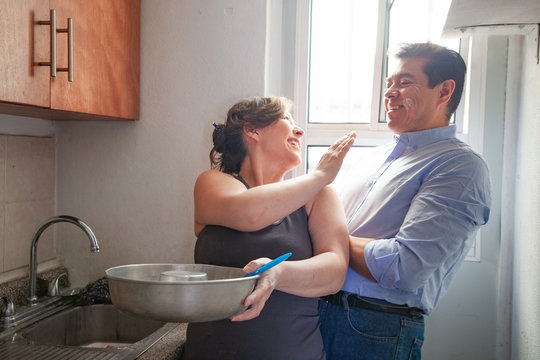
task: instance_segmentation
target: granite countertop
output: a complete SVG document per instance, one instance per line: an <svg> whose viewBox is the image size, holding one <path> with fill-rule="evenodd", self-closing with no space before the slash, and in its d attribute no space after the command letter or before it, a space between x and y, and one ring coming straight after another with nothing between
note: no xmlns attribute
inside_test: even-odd
<svg viewBox="0 0 540 360"><path fill-rule="evenodd" d="M17 306L26 305L27 303L29 284L29 279L28 275L23 277L14 279L4 283L0 283L0 296L6 296ZM68 274L67 268L62 267L58 267L47 271L39 273L36 282L36 292L38 296L44 296L47 292L47 285L46 281L49 281L58 277L62 274ZM69 280L69 276L62 276L59 280L59 288L65 288L70 286Z"/></svg>
<svg viewBox="0 0 540 360"><path fill-rule="evenodd" d="M187 323L175 323L176 325L172 330L167 333L146 351L137 358L139 360L179 360L182 354L183 345L186 340ZM111 304L107 278L101 278L94 282L90 283L78 293L75 304L82 306L96 304ZM0 284L0 295L9 297L13 302L17 306L26 304L26 300L28 288L28 277L27 277ZM56 278L60 273L67 273L66 269L62 267L50 270L39 274L40 278L48 280ZM60 287L65 288L69 286L69 276L61 277L60 283ZM40 289L40 283L38 282L38 292Z"/></svg>
<svg viewBox="0 0 540 360"><path fill-rule="evenodd" d="M187 323L178 323L178 326L165 335L157 342L145 352L136 359L140 360L179 360L182 354L182 346L186 340L186 335Z"/></svg>

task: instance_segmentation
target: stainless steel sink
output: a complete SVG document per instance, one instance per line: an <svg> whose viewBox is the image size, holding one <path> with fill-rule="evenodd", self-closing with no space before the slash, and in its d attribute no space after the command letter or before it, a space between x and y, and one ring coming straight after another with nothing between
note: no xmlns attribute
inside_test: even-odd
<svg viewBox="0 0 540 360"><path fill-rule="evenodd" d="M75 359L79 358L128 359L134 359L144 352L169 331L173 329L177 324L135 317L121 312L111 305L91 305L80 307L73 307L41 320L34 324L16 331L9 341L0 342L0 358L4 358L3 353L7 354L9 359Z"/></svg>

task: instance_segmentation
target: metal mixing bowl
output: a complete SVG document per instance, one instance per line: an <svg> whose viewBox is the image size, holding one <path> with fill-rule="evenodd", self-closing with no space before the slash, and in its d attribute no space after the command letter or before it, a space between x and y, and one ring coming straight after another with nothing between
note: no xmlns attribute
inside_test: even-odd
<svg viewBox="0 0 540 360"><path fill-rule="evenodd" d="M252 291L259 276L244 277L245 273L239 268L226 267L198 264L133 264L113 267L106 270L111 298L114 306L123 311L136 315L152 319L170 322L203 322L224 319L241 312L245 309L243 302ZM172 270L202 272L207 273L207 280L195 281L166 281L160 280L161 273Z"/></svg>

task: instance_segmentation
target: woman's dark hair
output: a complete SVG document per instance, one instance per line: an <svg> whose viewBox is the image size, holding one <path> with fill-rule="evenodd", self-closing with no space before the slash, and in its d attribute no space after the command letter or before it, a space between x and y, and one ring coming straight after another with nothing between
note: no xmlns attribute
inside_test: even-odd
<svg viewBox="0 0 540 360"><path fill-rule="evenodd" d="M432 88L446 80L451 79L455 81L455 89L447 105L447 119L450 119L451 115L455 112L459 104L462 95L466 70L466 65L459 53L442 46L431 43L415 43L413 44L402 44L393 54L397 59L418 58L424 58L428 59L423 69L429 80L429 86Z"/></svg>
<svg viewBox="0 0 540 360"><path fill-rule="evenodd" d="M251 129L258 129L263 128L282 118L285 113L290 111L293 102L283 97L253 97L238 102L229 109L225 123L221 124L214 124L213 141L214 145L210 153L211 167L229 174L238 174L241 165L246 155L246 148L244 143L243 132L244 127Z"/></svg>

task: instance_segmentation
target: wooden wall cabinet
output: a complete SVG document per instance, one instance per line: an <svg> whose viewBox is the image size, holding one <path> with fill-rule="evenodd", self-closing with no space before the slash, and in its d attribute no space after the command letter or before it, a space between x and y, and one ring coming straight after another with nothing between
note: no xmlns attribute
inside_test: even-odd
<svg viewBox="0 0 540 360"><path fill-rule="evenodd" d="M0 113L39 117L56 120L69 119L103 120L108 119L139 119L140 32L140 0L0 0ZM39 21L50 21L50 8L56 11L56 29L67 29L67 19L72 17L73 35L73 82L68 82L68 72L57 72L56 77L51 77L50 66L38 66L39 62L50 62L50 25L40 25ZM56 36L56 54L57 68L68 68L68 33L60 31Z"/></svg>

